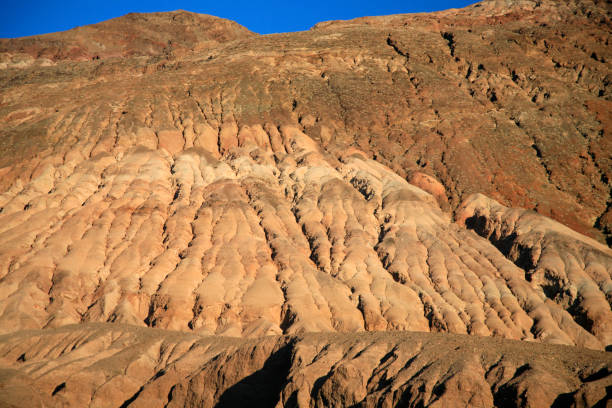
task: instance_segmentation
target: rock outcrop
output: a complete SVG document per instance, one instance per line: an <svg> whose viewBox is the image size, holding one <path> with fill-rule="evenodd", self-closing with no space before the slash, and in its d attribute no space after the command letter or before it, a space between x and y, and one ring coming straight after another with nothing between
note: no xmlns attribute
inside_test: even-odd
<svg viewBox="0 0 612 408"><path fill-rule="evenodd" d="M526 279L541 288L548 297L572 313L577 322L600 336L606 345L612 343L612 312L609 307L612 300L612 281L610 273L612 269L612 250L552 220L523 209L510 209L482 195L475 195L467 200L458 214L458 220L488 239L503 253L517 265L526 271Z"/></svg>
<svg viewBox="0 0 612 408"><path fill-rule="evenodd" d="M31 407L55 406L192 407L210 406L227 407L241 406L292 407L464 406L579 407L605 406L612 380L612 358L609 353L532 343L527 348L522 342L463 335L395 332L347 334L307 334L295 336L271 336L256 340L219 337L209 337L115 324L97 323L38 331L27 331L0 337L0 405L20 407L25 399Z"/></svg>
<svg viewBox="0 0 612 408"><path fill-rule="evenodd" d="M51 65L63 60L82 61L97 61L112 58L140 57L166 55L179 55L191 51L202 51L224 43L243 38L249 38L257 35L235 22L211 16L178 10L174 12L160 13L131 13L125 16L96 24L74 28L65 32L11 39L0 39L0 68L23 68L33 65L38 67Z"/></svg>
<svg viewBox="0 0 612 408"><path fill-rule="evenodd" d="M306 32L258 36L223 20L181 12L167 15L132 15L63 33L1 42L0 86L3 90L0 102L3 140L0 150L1 185L7 187L18 178L27 181L41 159L60 156L79 139L92 145L80 153L86 158L101 151L117 152L132 145L139 128L154 132L169 130L204 136L223 153L229 148L212 135L259 126L295 125L336 156L353 146L405 177L419 170L441 181L453 211L472 193L483 193L507 206L533 209L601 242L610 234L611 139L609 134L610 100L610 14L606 2L585 0L571 2L490 0L459 10L427 14L372 17L345 22L325 22ZM86 58L103 48L111 50L93 61L62 54L74 43L84 43ZM113 146L119 132L122 144ZM87 39L95 35L100 46ZM23 165L7 169L18 160Z"/></svg>

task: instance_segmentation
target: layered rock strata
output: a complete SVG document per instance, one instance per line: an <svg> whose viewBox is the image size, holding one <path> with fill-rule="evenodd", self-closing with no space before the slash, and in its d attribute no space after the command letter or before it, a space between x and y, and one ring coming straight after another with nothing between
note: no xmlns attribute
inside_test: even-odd
<svg viewBox="0 0 612 408"><path fill-rule="evenodd" d="M609 248L575 232L563 225L524 209L510 209L482 195L474 195L464 203L458 215L458 220L488 239L503 253L517 265L526 271L525 278L543 290L547 297L561 305L572 314L577 322L599 336L607 344L612 343L612 313L610 306L612 295L612 280L610 274L612 267L612 252Z"/></svg>

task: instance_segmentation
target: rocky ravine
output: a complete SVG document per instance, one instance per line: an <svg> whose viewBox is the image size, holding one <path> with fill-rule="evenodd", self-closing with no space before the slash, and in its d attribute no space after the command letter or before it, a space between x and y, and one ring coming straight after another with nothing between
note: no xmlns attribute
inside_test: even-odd
<svg viewBox="0 0 612 408"><path fill-rule="evenodd" d="M604 406L612 384L612 361L602 350L612 345L612 250L602 243L610 233L611 140L609 136L610 16L605 2L484 1L462 10L321 23L308 32L259 36L229 21L182 12L133 15L53 35L0 41L0 318L3 404L14 407L35 389L40 405L135 406L139 404L229 406L251 401L256 391L262 405L297 406L431 406L466 405L481 406Z"/></svg>

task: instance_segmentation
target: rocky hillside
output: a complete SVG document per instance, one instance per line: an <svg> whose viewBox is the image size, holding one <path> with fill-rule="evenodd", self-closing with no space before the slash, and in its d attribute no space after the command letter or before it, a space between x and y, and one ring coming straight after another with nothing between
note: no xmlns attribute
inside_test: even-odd
<svg viewBox="0 0 612 408"><path fill-rule="evenodd" d="M610 353L532 343L527 347L521 342L492 338L446 334L390 332L338 334L305 334L296 336L268 337L255 340L223 337L210 337L116 324L89 323L65 328L21 332L15 335L0 337L0 405L38 407L64 406L141 407L237 407L241 406L284 407L390 407L394 406L431 407L467 406L472 407L605 407L609 395L612 360Z"/></svg>
<svg viewBox="0 0 612 408"><path fill-rule="evenodd" d="M591 406L603 403L612 381L612 362L602 350L612 347L612 251L608 246L612 225L612 179L610 9L605 1L536 1L488 0L460 10L321 23L306 32L259 36L228 20L185 12L131 15L67 32L0 41L0 329L0 385L7 406L20 406L21 396L36 390L41 404L133 406L155 402L179 406L236 405L262 387L266 406L393 406L448 406L451 401L476 406ZM109 400L108 385L120 390ZM550 392L534 392L544 382Z"/></svg>
<svg viewBox="0 0 612 408"><path fill-rule="evenodd" d="M2 129L1 168L24 159L23 166L3 170L2 186L8 187L17 177L27 182L40 161L54 161L74 146L76 132L91 145L81 152L86 158L100 152L120 152L137 143L132 138L115 146L118 135L131 135L140 127L156 132L170 128L186 134L179 147L189 147L189 134L217 139L217 153L224 154L232 146L218 139L220 130L236 135L244 126L295 125L333 154L352 145L404 177L423 171L441 181L450 209L456 209L470 193L483 193L507 205L533 209L601 241L610 230L610 125L610 13L605 1L485 1L462 10L420 15L403 15L323 23L308 32L257 36L226 21L182 12L162 15L129 15L109 22L56 34L1 42Z"/></svg>
<svg viewBox="0 0 612 408"><path fill-rule="evenodd" d="M75 28L69 31L36 36L12 39L0 39L1 68L23 68L33 64L37 66L51 66L62 60L81 61L96 61L116 57L154 56L180 52L199 51L241 38L249 38L256 35L235 22L211 16L187 12L180 10L175 12L142 14L134 13L118 18L92 25Z"/></svg>

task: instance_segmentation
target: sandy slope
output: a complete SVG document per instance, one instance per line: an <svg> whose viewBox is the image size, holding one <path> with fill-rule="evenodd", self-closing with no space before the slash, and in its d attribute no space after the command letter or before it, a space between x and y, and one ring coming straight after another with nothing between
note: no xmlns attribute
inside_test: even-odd
<svg viewBox="0 0 612 408"><path fill-rule="evenodd" d="M612 163L610 129L610 12L605 1L572 2L491 0L462 9L430 14L389 16L323 23L306 32L259 36L229 21L185 12L132 15L63 33L0 41L0 329L0 403L5 405L178 406L245 405L256 397L261 406L283 406L605 406L610 387L610 358L602 350L612 345L612 252L603 242L610 239Z"/></svg>
<svg viewBox="0 0 612 408"><path fill-rule="evenodd" d="M607 353L567 347L538 344L462 335L397 332L348 334L309 334L282 337L272 336L256 340L221 337L202 337L192 334L114 324L79 324L58 329L26 331L0 337L0 360L4 366L0 373L0 405L21 407L28 400L28 407L53 406L127 406L134 407L267 406L271 407L422 406L440 407L455 406L488 407L494 406L549 407L604 407L612 381L612 357Z"/></svg>

